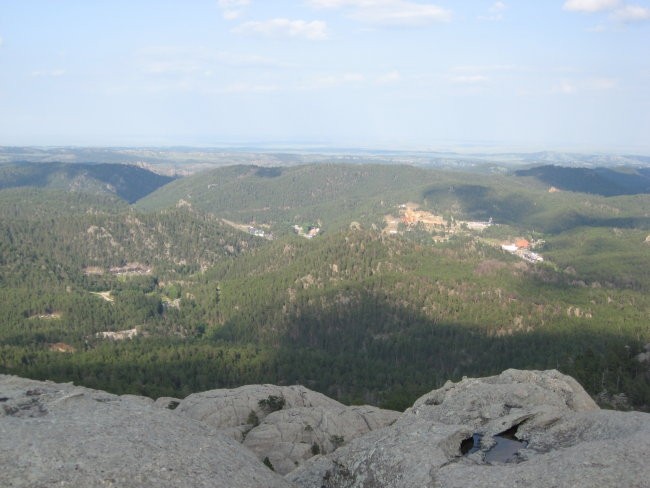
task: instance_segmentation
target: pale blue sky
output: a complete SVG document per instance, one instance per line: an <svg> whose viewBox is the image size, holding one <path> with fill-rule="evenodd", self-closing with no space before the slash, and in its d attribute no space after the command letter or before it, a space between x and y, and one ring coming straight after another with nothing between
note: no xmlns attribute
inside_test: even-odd
<svg viewBox="0 0 650 488"><path fill-rule="evenodd" d="M569 149L650 153L650 0L513 0L509 1L457 0L198 0L182 1L0 0L0 145L232 145L257 142L346 146L444 149L459 144L526 149Z"/></svg>

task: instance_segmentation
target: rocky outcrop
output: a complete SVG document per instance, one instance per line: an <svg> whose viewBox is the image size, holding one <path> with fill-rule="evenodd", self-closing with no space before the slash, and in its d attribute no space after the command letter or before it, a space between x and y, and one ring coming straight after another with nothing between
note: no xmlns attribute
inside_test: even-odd
<svg viewBox="0 0 650 488"><path fill-rule="evenodd" d="M649 472L646 461L650 446L650 415L636 412L626 413L600 410L589 396L575 380L556 371L542 372L509 370L497 376L479 379L465 379L457 383L448 382L444 387L423 396L392 425L360 437L331 454L314 458L285 477L297 486L306 488L451 487L481 486L486 487L520 486L533 487L590 487L647 486Z"/></svg>
<svg viewBox="0 0 650 488"><path fill-rule="evenodd" d="M185 400L170 398L152 399L130 395L118 396L85 388L0 375L0 486L23 487L61 486L76 487L114 486L129 487L144 486L311 488L396 488L417 487L448 488L521 486L530 487L646 487L650 478L647 457L650 452L650 415L638 412L601 411L576 381L555 371L526 371L508 370L497 376L451 382L421 397L403 414L367 407L348 407L305 388L255 385L232 390L216 390L188 396ZM263 465L262 458L282 473L289 473L283 478Z"/></svg>
<svg viewBox="0 0 650 488"><path fill-rule="evenodd" d="M264 402L271 398L277 398L282 400L282 409L288 409L296 407L310 407L341 408L342 404L321 394L300 386L248 385L233 389L218 389L192 394L185 398L176 409L177 413L190 418L201 421L219 429L230 429L248 425L249 427L265 418L273 409L260 402Z"/></svg>
<svg viewBox="0 0 650 488"><path fill-rule="evenodd" d="M372 430L384 427L395 421L400 416L398 412L367 406L341 407L301 407L277 411L267 416L261 424L248 432L243 443L262 459L268 457L277 472L283 474L288 473L316 454L324 454L332 452L349 441Z"/></svg>
<svg viewBox="0 0 650 488"><path fill-rule="evenodd" d="M300 386L249 385L234 389L218 389L190 395L179 404L175 411L179 414L204 422L217 428L230 437L241 442L255 453L260 460L267 459L278 473L286 474L316 454L333 452L338 447L371 430L383 427L395 421L400 413L368 406L358 406L348 407L321 394Z"/></svg>
<svg viewBox="0 0 650 488"><path fill-rule="evenodd" d="M155 486L160 487L266 487L286 488L289 484L265 466L249 451L238 443L224 436L208 425L179 416L168 410L155 407L151 399L133 396L117 396L68 384L34 381L0 374L0 487L31 487L62 486L83 488L112 486L127 487Z"/></svg>

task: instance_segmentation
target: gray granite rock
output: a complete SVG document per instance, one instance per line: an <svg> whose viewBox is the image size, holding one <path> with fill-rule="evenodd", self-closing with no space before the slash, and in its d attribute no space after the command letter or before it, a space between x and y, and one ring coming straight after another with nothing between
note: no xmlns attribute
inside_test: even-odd
<svg viewBox="0 0 650 488"><path fill-rule="evenodd" d="M233 389L218 389L192 394L185 398L176 409L176 413L205 423L220 429L227 429L251 424L251 411L259 423L271 412L259 403L273 396L284 399L283 409L298 407L309 407L342 408L342 404L321 394L300 386L248 385Z"/></svg>
<svg viewBox="0 0 650 488"><path fill-rule="evenodd" d="M421 418L414 417L406 422L399 420L390 427L373 431L352 441L329 455L314 458L288 474L286 478L296 486L303 488L362 487L366 488L385 487L424 487L433 486L435 472L459 454L459 447L463 439L471 435L471 430L465 427L433 423Z"/></svg>
<svg viewBox="0 0 650 488"><path fill-rule="evenodd" d="M303 488L456 487L480 486L485 487L650 487L650 468L647 461L650 450L650 415L637 412L626 413L600 410L589 396L575 380L556 371L526 371L508 370L500 375L451 383L422 397L392 425L359 437L331 454L314 458L286 476L287 480ZM467 450L475 439L476 444L474 453L463 453L463 445ZM504 439L503 433L511 435L512 439ZM509 452L500 458L501 451Z"/></svg>
<svg viewBox="0 0 650 488"><path fill-rule="evenodd" d="M234 389L220 389L193 394L181 401L175 412L214 426L230 437L243 443L262 460L268 457L276 472L284 474L294 469L317 452L328 453L354 438L371 430L382 427L396 420L400 413L367 406L348 407L330 398L301 386L249 385ZM270 397L282 399L282 408L276 411L269 410L263 403Z"/></svg>
<svg viewBox="0 0 650 488"><path fill-rule="evenodd" d="M68 384L34 381L0 374L0 487L39 487L60 486L85 488L105 486L136 487L152 486L163 487L289 487L288 483L263 465L253 454L238 443L218 433L211 427L154 406L150 399L132 396L117 396Z"/></svg>
<svg viewBox="0 0 650 488"><path fill-rule="evenodd" d="M186 486L191 487L373 488L430 487L434 488L487 487L650 487L650 414L600 410L576 381L555 371L506 371L496 376L450 383L420 398L403 415L370 407L349 407L300 387L251 386L233 390L217 390L189 396L174 411L168 408L176 399L153 400L131 395L117 396L72 385L33 381L0 374L0 487ZM273 413L258 402L271 396L284 398L283 408ZM266 456L279 472L288 472L284 479L259 462ZM259 426L248 425L250 411L259 412ZM507 445L508 456L497 456ZM212 424L189 418L193 415ZM242 439L249 450L234 439Z"/></svg>
<svg viewBox="0 0 650 488"><path fill-rule="evenodd" d="M172 397L159 397L154 401L154 406L160 408L165 408L171 410L173 410L177 408L181 401L180 399Z"/></svg>
<svg viewBox="0 0 650 488"><path fill-rule="evenodd" d="M607 487L646 488L650 486L650 467L648 461L650 454L650 415L645 413L608 411L602 410L566 414L550 426L534 426L522 425L521 436L530 440L519 463L487 464L463 458L440 469L436 475L437 486L448 488L464 488L468 486L477 486L492 488L507 486L518 487L563 487L582 488Z"/></svg>
<svg viewBox="0 0 650 488"><path fill-rule="evenodd" d="M243 444L257 454L259 459L269 458L278 473L285 474L293 470L306 460L319 453L325 454L331 452L355 438L370 431L389 425L399 417L400 413L369 406L335 407L316 406L285 409L271 413L259 425L248 432Z"/></svg>

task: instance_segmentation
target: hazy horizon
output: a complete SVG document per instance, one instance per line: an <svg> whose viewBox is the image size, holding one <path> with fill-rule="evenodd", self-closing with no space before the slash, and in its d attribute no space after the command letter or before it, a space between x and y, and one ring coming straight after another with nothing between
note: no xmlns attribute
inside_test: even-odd
<svg viewBox="0 0 650 488"><path fill-rule="evenodd" d="M150 147L180 146L201 147L280 146L428 151L488 150L501 151L558 151L650 154L650 0L561 0L546 2L419 0L302 0L267 2L256 0L198 0L194 2L55 2L28 0L4 4L0 21L0 112L0 146Z"/></svg>

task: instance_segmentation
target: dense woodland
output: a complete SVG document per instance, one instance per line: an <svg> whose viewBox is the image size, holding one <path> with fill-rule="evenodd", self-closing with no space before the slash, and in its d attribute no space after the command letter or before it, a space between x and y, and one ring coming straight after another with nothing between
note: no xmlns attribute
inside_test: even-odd
<svg viewBox="0 0 650 488"><path fill-rule="evenodd" d="M506 368L558 369L577 378L604 407L650 409L650 363L637 360L650 340L650 196L645 193L611 196L565 191L549 193L548 183L533 174L482 176L480 184L468 184L468 174L388 165L313 165L284 168L241 166L221 168L169 182L158 181L158 189L131 205L114 190L94 183L84 187L77 176L0 190L0 372L78 383L119 393L182 397L194 391L256 383L302 384L350 403L370 403L402 409L422 393L459 377L494 374ZM452 220L493 218L496 224L480 233L462 232L437 241L429 230L416 226L387 235L383 218L407 201ZM498 244L516 237L539 241L545 262L533 265L501 250ZM293 234L292 225L318 224L324 231L311 241ZM100 333L137 329L137 336L123 340L104 339ZM265 229L272 239L252 235L245 230L249 225Z"/></svg>

